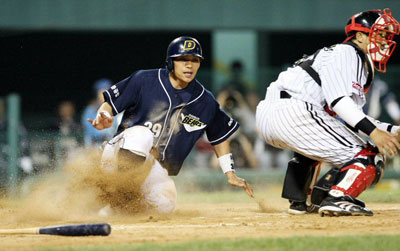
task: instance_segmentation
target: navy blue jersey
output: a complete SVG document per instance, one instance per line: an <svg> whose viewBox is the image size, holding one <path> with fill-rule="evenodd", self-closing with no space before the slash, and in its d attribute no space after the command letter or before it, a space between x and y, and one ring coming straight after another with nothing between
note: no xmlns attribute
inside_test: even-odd
<svg viewBox="0 0 400 251"><path fill-rule="evenodd" d="M155 69L151 70L141 70L134 73L129 77L114 85L103 93L105 100L111 105L114 115L124 112L117 134L130 127L137 125L147 126L154 134L154 147L158 150L160 163L167 169L170 175L177 175L185 159L198 139L205 132L211 144L215 145L221 143L230 137L238 129L239 124L225 113L220 107L213 95L200 84L197 80L193 80L186 88L178 90L173 87L169 79L169 73L167 69Z"/></svg>

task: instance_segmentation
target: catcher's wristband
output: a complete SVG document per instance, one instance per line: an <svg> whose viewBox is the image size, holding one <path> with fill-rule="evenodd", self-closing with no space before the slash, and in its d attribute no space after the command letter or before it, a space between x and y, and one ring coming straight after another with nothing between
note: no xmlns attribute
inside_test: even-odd
<svg viewBox="0 0 400 251"><path fill-rule="evenodd" d="M355 128L369 136L376 127L376 125L372 122L366 117L365 117L356 124Z"/></svg>
<svg viewBox="0 0 400 251"><path fill-rule="evenodd" d="M218 158L218 161L221 168L223 172L223 173L227 173L227 172L231 171L235 172L234 168L234 164L233 157L231 153L227 154L226 154Z"/></svg>

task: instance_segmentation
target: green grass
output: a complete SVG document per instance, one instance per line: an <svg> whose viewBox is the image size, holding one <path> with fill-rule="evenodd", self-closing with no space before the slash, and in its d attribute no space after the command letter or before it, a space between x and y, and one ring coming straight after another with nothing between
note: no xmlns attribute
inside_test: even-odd
<svg viewBox="0 0 400 251"><path fill-rule="evenodd" d="M399 203L400 201L400 188L397 187L397 184L398 180L394 180L392 181L388 180L384 180L379 183L376 187L368 189L359 196L360 199L365 201L366 202L370 202L391 203Z"/></svg>
<svg viewBox="0 0 400 251"><path fill-rule="evenodd" d="M119 250L151 251L155 250L170 251L185 250L196 251L205 250L209 251L216 250L220 251L243 250L247 251L262 250L268 250L273 251L277 250L290 251L302 251L317 250L332 251L361 250L366 251L370 250L377 251L400 250L400 235L364 235L362 236L330 237L309 237L277 238L244 239L238 240L217 240L213 241L201 240L175 244L152 244L152 243L133 245L110 246L96 247L79 247L55 249L38 249L42 250Z"/></svg>

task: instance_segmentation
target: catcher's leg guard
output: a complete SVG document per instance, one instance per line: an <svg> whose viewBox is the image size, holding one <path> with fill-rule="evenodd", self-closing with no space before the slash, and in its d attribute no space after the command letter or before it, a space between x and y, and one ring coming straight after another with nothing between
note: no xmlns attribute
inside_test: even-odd
<svg viewBox="0 0 400 251"><path fill-rule="evenodd" d="M371 147L364 149L356 156L356 158L343 165L343 168L333 168L319 180L313 190L312 197L312 203L319 205L321 202L328 194L332 196L337 197L348 195L354 198L358 196L370 186L379 182L380 178L383 176L384 168L384 160L382 155L378 153L378 149Z"/></svg>
<svg viewBox="0 0 400 251"><path fill-rule="evenodd" d="M341 168L334 168L330 169L327 173L320 178L313 188L311 196L311 203L315 205L320 205L323 200L327 197L329 192L331 188L336 182L340 169Z"/></svg>
<svg viewBox="0 0 400 251"><path fill-rule="evenodd" d="M294 201L304 202L306 201L311 182L315 172L317 170L316 166L320 163L319 162L306 157L299 154L295 153L293 158L289 161L287 170L283 186L282 197Z"/></svg>

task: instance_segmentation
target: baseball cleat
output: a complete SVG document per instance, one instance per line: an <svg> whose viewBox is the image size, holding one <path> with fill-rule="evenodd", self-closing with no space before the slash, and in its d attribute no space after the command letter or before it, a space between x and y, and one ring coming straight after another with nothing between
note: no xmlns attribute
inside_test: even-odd
<svg viewBox="0 0 400 251"><path fill-rule="evenodd" d="M318 212L322 217L325 216L373 216L373 211L358 204L355 203L359 202L350 196L334 197L329 196L323 200L319 209Z"/></svg>
<svg viewBox="0 0 400 251"><path fill-rule="evenodd" d="M307 207L305 202L300 202L292 201L290 204L288 211L289 214L298 215L306 214L307 212Z"/></svg>
<svg viewBox="0 0 400 251"><path fill-rule="evenodd" d="M300 215L313 213L317 213L317 207L316 209L315 205L307 205L306 202L290 201L290 205L288 211L289 214L296 215Z"/></svg>

